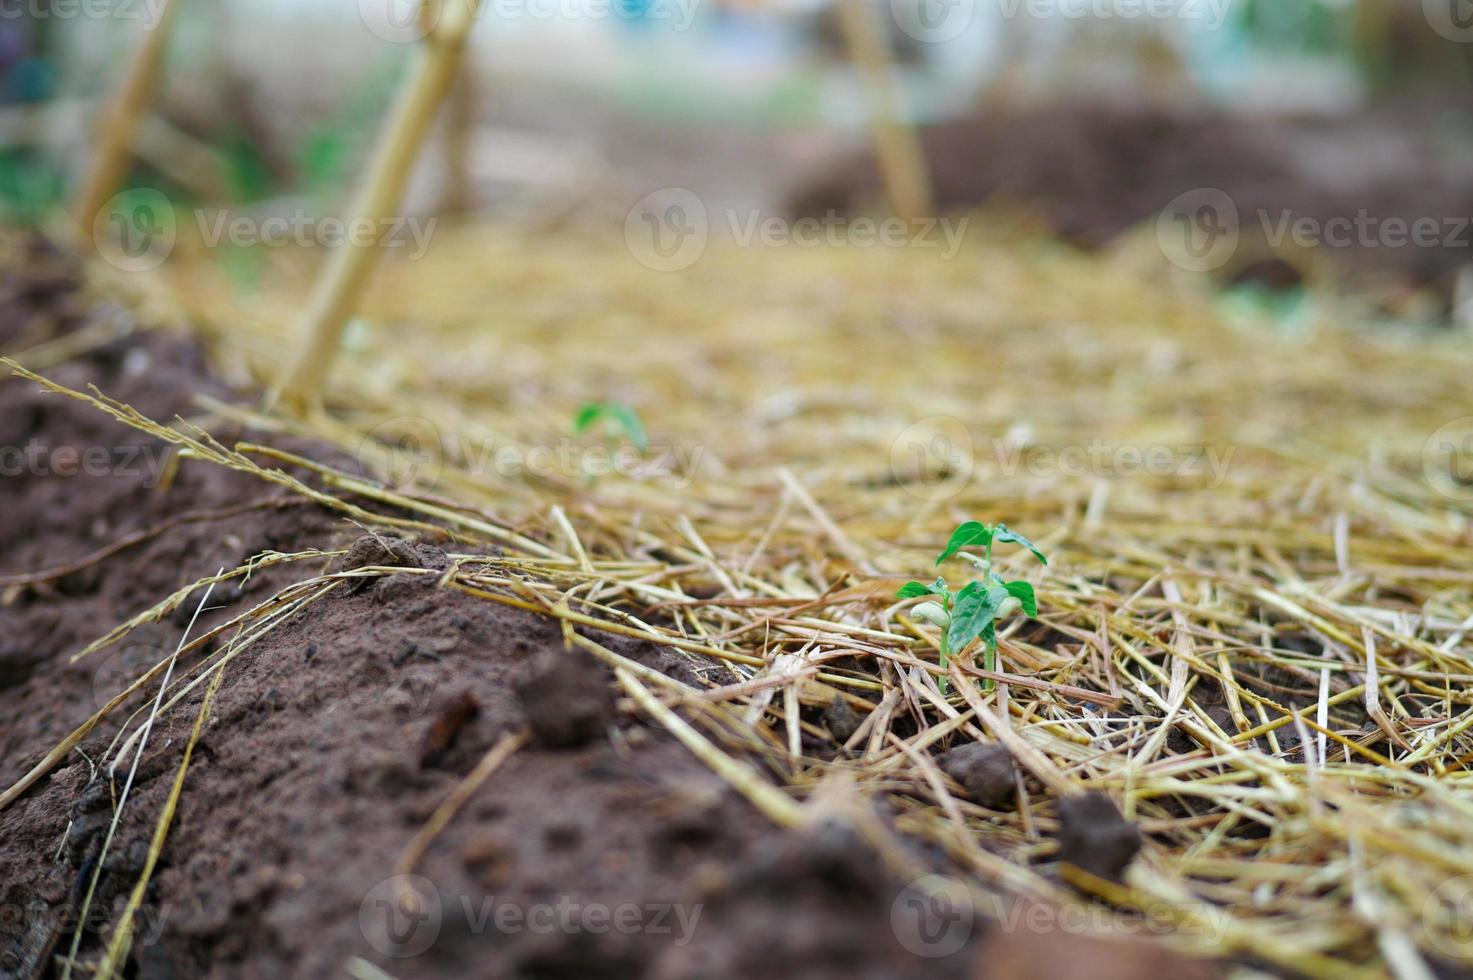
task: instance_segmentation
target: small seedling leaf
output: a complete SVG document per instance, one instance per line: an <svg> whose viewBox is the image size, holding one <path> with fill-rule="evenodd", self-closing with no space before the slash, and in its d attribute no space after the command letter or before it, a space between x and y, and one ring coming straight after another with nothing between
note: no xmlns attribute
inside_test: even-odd
<svg viewBox="0 0 1473 980"><path fill-rule="evenodd" d="M978 521L968 521L958 526L953 533L945 549L938 557L936 562L937 566L954 555L963 547L976 546L985 546L991 541L993 536L990 528Z"/></svg>
<svg viewBox="0 0 1473 980"><path fill-rule="evenodd" d="M648 440L645 428L637 413L629 406L619 403L590 403L581 407L575 415L573 428L575 433L582 433L601 420L606 420L615 429L623 433L632 445L642 453L648 450Z"/></svg>
<svg viewBox="0 0 1473 980"><path fill-rule="evenodd" d="M1025 581L1006 582L1003 586L1010 595L1018 600L1025 614L1031 618L1037 616L1037 606L1035 592L1031 584Z"/></svg>
<svg viewBox="0 0 1473 980"><path fill-rule="evenodd" d="M933 594L932 588L923 583L916 581L909 581L896 593L896 597L900 599L908 599Z"/></svg>
<svg viewBox="0 0 1473 980"><path fill-rule="evenodd" d="M575 433L582 433L594 424L602 415L605 406L597 403L590 403L581 407L575 415L573 427Z"/></svg>
<svg viewBox="0 0 1473 980"><path fill-rule="evenodd" d="M987 588L978 582L972 582L957 595L948 632L948 647L955 656L993 624L1000 605L1011 595L1005 587Z"/></svg>
<svg viewBox="0 0 1473 980"><path fill-rule="evenodd" d="M992 539L996 542L1010 542L1018 544L1028 549L1044 564L1048 563L1045 555L1027 538L1009 529L1004 524L998 524Z"/></svg>

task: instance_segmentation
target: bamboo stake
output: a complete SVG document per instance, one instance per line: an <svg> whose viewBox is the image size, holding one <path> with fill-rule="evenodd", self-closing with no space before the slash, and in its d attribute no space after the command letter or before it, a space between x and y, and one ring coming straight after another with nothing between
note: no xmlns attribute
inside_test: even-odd
<svg viewBox="0 0 1473 980"><path fill-rule="evenodd" d="M173 25L182 6L182 0L164 0L157 22L138 45L125 72L118 97L107 112L101 124L96 155L91 168L76 197L73 214L82 241L90 240L95 220L126 175L132 147L132 140L142 114L157 85L162 69L163 57Z"/></svg>
<svg viewBox="0 0 1473 980"><path fill-rule="evenodd" d="M474 134L479 104L475 66L472 58L468 55L463 58L460 72L448 96L443 141L443 150L445 157L445 185L439 206L441 212L458 215L470 211L476 204L471 168Z"/></svg>
<svg viewBox="0 0 1473 980"><path fill-rule="evenodd" d="M840 24L850 56L860 75L868 105L871 138L891 208L896 216L908 220L934 214L933 195L925 157L915 126L900 118L893 95L890 51L884 34L869 0L838 0Z"/></svg>
<svg viewBox="0 0 1473 980"><path fill-rule="evenodd" d="M386 221L400 205L409 176L436 113L456 77L481 0L450 0L424 8L435 19L381 135L369 171L352 212L353 220ZM344 327L355 312L368 279L381 255L377 242L349 241L333 253L316 286L297 333L304 338L291 369L268 401L281 403L299 412L315 406L337 350Z"/></svg>

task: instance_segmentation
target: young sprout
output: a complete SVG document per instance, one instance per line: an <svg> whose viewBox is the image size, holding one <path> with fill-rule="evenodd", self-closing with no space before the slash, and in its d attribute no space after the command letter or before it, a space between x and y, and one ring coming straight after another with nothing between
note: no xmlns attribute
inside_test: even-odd
<svg viewBox="0 0 1473 980"><path fill-rule="evenodd" d="M1001 524L989 526L975 520L958 525L936 562L937 566L953 556L970 562L979 570L981 578L968 583L959 590L952 591L942 576L929 585L918 581L910 581L898 591L897 598L936 597L914 607L910 615L940 627L939 663L944 673L952 654L962 654L970 644L980 637L984 643L984 668L995 672L997 648L996 623L1021 609L1030 618L1037 616L1036 598L1032 585L1025 581L1005 581L992 570L992 550L995 543L1015 543L1026 548L1046 565L1047 558L1032 542ZM985 553L979 557L965 548L983 548ZM944 694L948 688L944 675L938 684ZM983 687L991 689L991 681L987 680Z"/></svg>
<svg viewBox="0 0 1473 980"><path fill-rule="evenodd" d="M603 421L610 430L622 433L632 446L642 453L648 450L648 441L645 428L637 413L629 406L619 403L588 403L581 407L574 417L573 432L583 433L598 422Z"/></svg>

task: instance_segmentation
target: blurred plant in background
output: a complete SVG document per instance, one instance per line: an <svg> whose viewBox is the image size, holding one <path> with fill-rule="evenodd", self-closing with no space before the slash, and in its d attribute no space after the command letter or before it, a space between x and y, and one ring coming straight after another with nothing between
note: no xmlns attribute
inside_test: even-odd
<svg viewBox="0 0 1473 980"><path fill-rule="evenodd" d="M4 114L0 122L4 142L0 147L0 215L9 222L33 226L60 203L65 184L61 176L35 149L31 131L34 117L29 110L53 96L55 61L47 47L56 25L35 15L33 6L21 5L0 21L0 101Z"/></svg>

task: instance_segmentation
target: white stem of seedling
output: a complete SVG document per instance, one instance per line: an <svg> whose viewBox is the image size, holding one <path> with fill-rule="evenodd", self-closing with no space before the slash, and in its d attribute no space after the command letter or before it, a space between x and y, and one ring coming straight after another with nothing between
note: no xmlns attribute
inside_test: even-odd
<svg viewBox="0 0 1473 980"><path fill-rule="evenodd" d="M934 601L927 601L916 606L912 611L912 617L940 627L939 652L939 664L944 676L949 664L949 629L951 616L941 603ZM939 682L941 691L945 692L946 681L943 675Z"/></svg>

